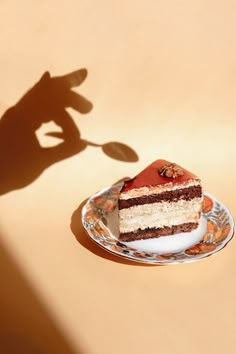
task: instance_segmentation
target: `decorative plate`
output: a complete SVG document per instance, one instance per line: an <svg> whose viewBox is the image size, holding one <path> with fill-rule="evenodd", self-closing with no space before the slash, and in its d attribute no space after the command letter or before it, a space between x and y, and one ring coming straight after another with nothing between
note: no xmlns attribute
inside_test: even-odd
<svg viewBox="0 0 236 354"><path fill-rule="evenodd" d="M99 246L116 255L133 261L151 264L172 264L190 262L198 260L212 255L224 248L232 238L234 233L234 221L228 209L220 202L208 193L204 193L203 210L202 217L199 228L189 233L185 233L148 240L143 240L131 242L120 242L118 238L118 215L117 204L119 194L122 184L117 184L106 188L90 197L82 210L82 222L85 229L92 240L96 242Z"/></svg>

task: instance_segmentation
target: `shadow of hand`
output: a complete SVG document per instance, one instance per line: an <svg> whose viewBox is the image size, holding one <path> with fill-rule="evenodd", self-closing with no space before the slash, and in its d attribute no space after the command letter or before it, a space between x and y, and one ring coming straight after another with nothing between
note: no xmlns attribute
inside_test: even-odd
<svg viewBox="0 0 236 354"><path fill-rule="evenodd" d="M0 121L0 195L16 189L22 188L32 182L48 167L52 164L71 156L81 151L87 146L86 142L80 139L80 133L76 125L66 110L66 108L70 107L81 113L88 113L92 108L92 104L83 97L70 89L81 84L85 79L87 75L86 69L82 69L63 76L57 77L51 77L47 71L41 78L22 98L17 104L6 111ZM56 146L46 148L41 146L36 135L36 130L44 123L54 121L62 130L62 132L50 133L48 135L61 138L63 141Z"/></svg>

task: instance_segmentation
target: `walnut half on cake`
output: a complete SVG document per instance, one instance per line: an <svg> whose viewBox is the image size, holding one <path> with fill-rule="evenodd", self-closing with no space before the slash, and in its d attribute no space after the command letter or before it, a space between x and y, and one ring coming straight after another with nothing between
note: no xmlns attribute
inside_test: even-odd
<svg viewBox="0 0 236 354"><path fill-rule="evenodd" d="M125 182L120 192L118 203L119 215L119 228L120 232L119 239L125 242L143 239L153 238L175 234L183 232L190 232L198 227L201 215L203 195L201 181L199 178L187 170L173 163L163 160L156 160L135 177Z"/></svg>

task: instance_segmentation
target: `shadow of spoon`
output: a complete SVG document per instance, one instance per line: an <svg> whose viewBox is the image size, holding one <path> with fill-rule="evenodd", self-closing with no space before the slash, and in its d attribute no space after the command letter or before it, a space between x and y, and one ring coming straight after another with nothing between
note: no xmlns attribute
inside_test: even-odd
<svg viewBox="0 0 236 354"><path fill-rule="evenodd" d="M80 139L81 145L82 143L84 147L90 146L95 147L100 147L105 154L110 158L124 162L136 162L140 159L139 158L136 152L129 146L123 143L114 141L109 142L102 144L98 144L84 139ZM52 137L61 138L62 138L62 132L52 132L45 134Z"/></svg>
<svg viewBox="0 0 236 354"><path fill-rule="evenodd" d="M98 144L85 140L85 142L88 146L101 147L102 151L108 156L113 159L125 162L137 162L139 158L137 154L132 148L127 145L123 143L117 142L109 142L102 144Z"/></svg>

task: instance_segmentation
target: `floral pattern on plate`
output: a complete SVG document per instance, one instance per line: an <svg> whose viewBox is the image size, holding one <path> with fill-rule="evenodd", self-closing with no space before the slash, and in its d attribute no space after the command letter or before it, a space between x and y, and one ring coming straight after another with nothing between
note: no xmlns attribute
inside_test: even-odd
<svg viewBox="0 0 236 354"><path fill-rule="evenodd" d="M234 235L234 221L230 213L226 207L215 198L208 193L204 193L203 208L203 215L207 222L206 231L200 242L185 250L177 253L170 253L162 254L139 251L122 243L118 239L110 229L108 225L108 217L114 212L117 207L118 197L122 184L117 184L109 187L97 193L90 198L82 209L82 221L85 229L93 241L106 250L116 255L138 262L153 264L170 264L190 262L201 259L214 254L224 248Z"/></svg>

